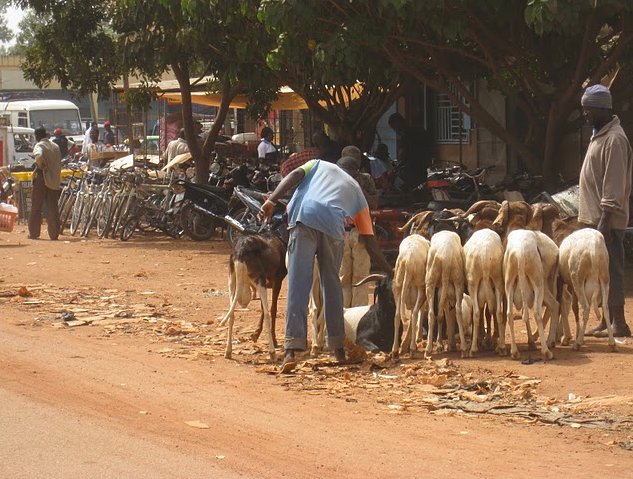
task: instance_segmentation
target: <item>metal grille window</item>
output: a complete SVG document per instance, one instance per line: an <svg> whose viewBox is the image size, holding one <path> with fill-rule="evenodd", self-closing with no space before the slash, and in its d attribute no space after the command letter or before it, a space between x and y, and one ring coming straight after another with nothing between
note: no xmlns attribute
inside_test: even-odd
<svg viewBox="0 0 633 479"><path fill-rule="evenodd" d="M451 100L447 94L442 93L438 93L436 97L437 99L437 135L436 142L439 144L456 144L461 143L470 143L470 135L471 123L469 115L460 112L458 108Z"/></svg>

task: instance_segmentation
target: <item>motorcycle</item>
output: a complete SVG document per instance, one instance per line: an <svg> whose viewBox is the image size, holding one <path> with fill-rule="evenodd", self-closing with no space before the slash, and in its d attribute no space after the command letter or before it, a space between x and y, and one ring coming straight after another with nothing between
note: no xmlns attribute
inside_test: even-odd
<svg viewBox="0 0 633 479"><path fill-rule="evenodd" d="M226 189L222 187L200 184L181 179L177 181L177 185L184 190L184 202L180 212L180 222L187 235L196 241L203 241L209 239L218 227L223 228L225 224L224 217L229 211L228 193Z"/></svg>
<svg viewBox="0 0 633 479"><path fill-rule="evenodd" d="M247 233L257 234L265 229L266 224L259 221L258 216L261 207L268 197L268 194L252 189L241 186L236 186L233 191L229 204L229 211L224 219L228 226L228 239L232 246L236 239L240 234ZM287 204L287 200L279 200L273 212L273 218L277 218L285 213Z"/></svg>

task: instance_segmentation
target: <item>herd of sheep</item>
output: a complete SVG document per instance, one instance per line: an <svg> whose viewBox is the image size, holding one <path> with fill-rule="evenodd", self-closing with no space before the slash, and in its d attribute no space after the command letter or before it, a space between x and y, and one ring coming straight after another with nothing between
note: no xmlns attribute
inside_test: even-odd
<svg viewBox="0 0 633 479"><path fill-rule="evenodd" d="M573 347L580 349L591 308L606 321L610 347L615 348L607 301L609 293L609 259L603 236L597 230L585 228L574 219L562 218L554 205L511 202L479 201L467 210L423 211L412 216L402 228L407 235L400 245L393 276L372 275L365 280L377 280L374 304L345 311L346 336L368 350L390 352L395 357L408 353L415 357L419 344L426 340L425 355L432 355L434 342L447 340L449 350L457 350L457 338L462 356L475 356L481 348L492 347L501 355L507 354L506 327L510 332L510 354L515 359L521 357L515 339L514 310L519 310L526 325L529 347L533 348L538 337L543 359L553 359L552 349L557 342L566 345L573 341L567 315L573 306L577 324ZM269 354L274 361L276 342L274 333L277 297L285 274L285 245L273 234L250 237L237 243L231 258L229 281L230 307L222 323L229 323L228 340L225 357L230 357L234 311L237 305L246 306L256 290L262 302L260 325L252 338L256 340L264 324L269 332ZM323 336L322 314L312 314L312 351L322 348ZM268 309L266 288L273 288L272 316ZM536 332L532 333L529 312L536 322Z"/></svg>

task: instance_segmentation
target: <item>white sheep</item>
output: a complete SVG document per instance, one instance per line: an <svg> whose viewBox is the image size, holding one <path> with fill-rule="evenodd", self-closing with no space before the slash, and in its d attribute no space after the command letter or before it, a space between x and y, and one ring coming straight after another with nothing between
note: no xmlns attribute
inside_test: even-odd
<svg viewBox="0 0 633 479"><path fill-rule="evenodd" d="M430 355L432 351L435 321L437 317L439 326L441 319L446 318L449 349L455 350L455 319L459 330L461 355L465 357L466 345L461 304L464 291L464 259L460 238L456 233L448 231L441 231L432 236L428 256L425 280L426 294L428 305L428 333L426 349L426 356ZM434 300L437 294L437 313L436 315ZM454 305L454 312L449 306Z"/></svg>
<svg viewBox="0 0 633 479"><path fill-rule="evenodd" d="M392 352L394 357L409 351L413 357L417 348L417 335L420 324L421 313L426 302L425 280L427 264L427 259L430 243L427 239L417 234L413 234L403 239L399 247L399 253L396 261L393 282L393 292L396 308L394 319L394 327L395 331ZM401 320L404 327L404 337L399 345L399 331ZM407 309L411 310L411 317L409 321L405 320L405 313Z"/></svg>
<svg viewBox="0 0 633 479"><path fill-rule="evenodd" d="M471 347L469 354L472 358L478 351L478 343L481 314L486 306L489 312L494 315L497 325L497 332L499 332L499 325L505 322L503 307L503 260L504 250L499 235L490 229L483 229L474 232L463 247L466 280L472 308L472 323L473 327ZM503 354L505 350L504 338L498 337L497 351Z"/></svg>
<svg viewBox="0 0 633 479"><path fill-rule="evenodd" d="M518 359L520 354L515 341L513 314L513 305L522 311L522 316L527 328L528 340L532 342L532 338L529 320L529 310L533 309L541 345L541 351L544 358L553 359L553 354L548 347L548 341L544 335L543 307L545 303L554 319L558 314L558 305L555 294L556 288L555 284L558 271L558 249L553 241L544 234L540 232L518 229L510 232L507 237L507 241L503 264L504 270L504 282L506 297L506 316L510 327L511 341L511 354L514 359ZM505 327L501 326L499 333L500 337L505 341ZM550 331L550 339L555 333L555 326Z"/></svg>
<svg viewBox="0 0 633 479"><path fill-rule="evenodd" d="M573 347L577 350L583 345L585 329L592 305L598 317L599 313L598 307L602 305L602 317L607 325L609 344L614 351L615 344L608 306L609 286L609 258L603 235L599 231L587 228L573 232L561 242L559 252L560 260L560 276L564 283L560 321L565 331L569 331L568 314L573 296L577 297L582 314L577 325L576 338Z"/></svg>

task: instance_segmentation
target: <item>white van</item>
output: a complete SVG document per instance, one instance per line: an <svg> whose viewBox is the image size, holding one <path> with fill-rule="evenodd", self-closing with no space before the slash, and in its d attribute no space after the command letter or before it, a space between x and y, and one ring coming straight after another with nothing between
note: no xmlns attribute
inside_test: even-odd
<svg viewBox="0 0 633 479"><path fill-rule="evenodd" d="M78 107L72 102L65 100L14 100L16 101L0 102L0 117L7 117L7 124L14 127L29 128L34 129L43 125L51 136L55 128L61 128L64 134L80 147L83 143L84 135Z"/></svg>
<svg viewBox="0 0 633 479"><path fill-rule="evenodd" d="M34 130L30 128L15 127L9 126L0 126L0 167L5 166L10 166L17 171L19 170L15 166L22 165L24 170L32 170L34 162L33 151L35 143Z"/></svg>

